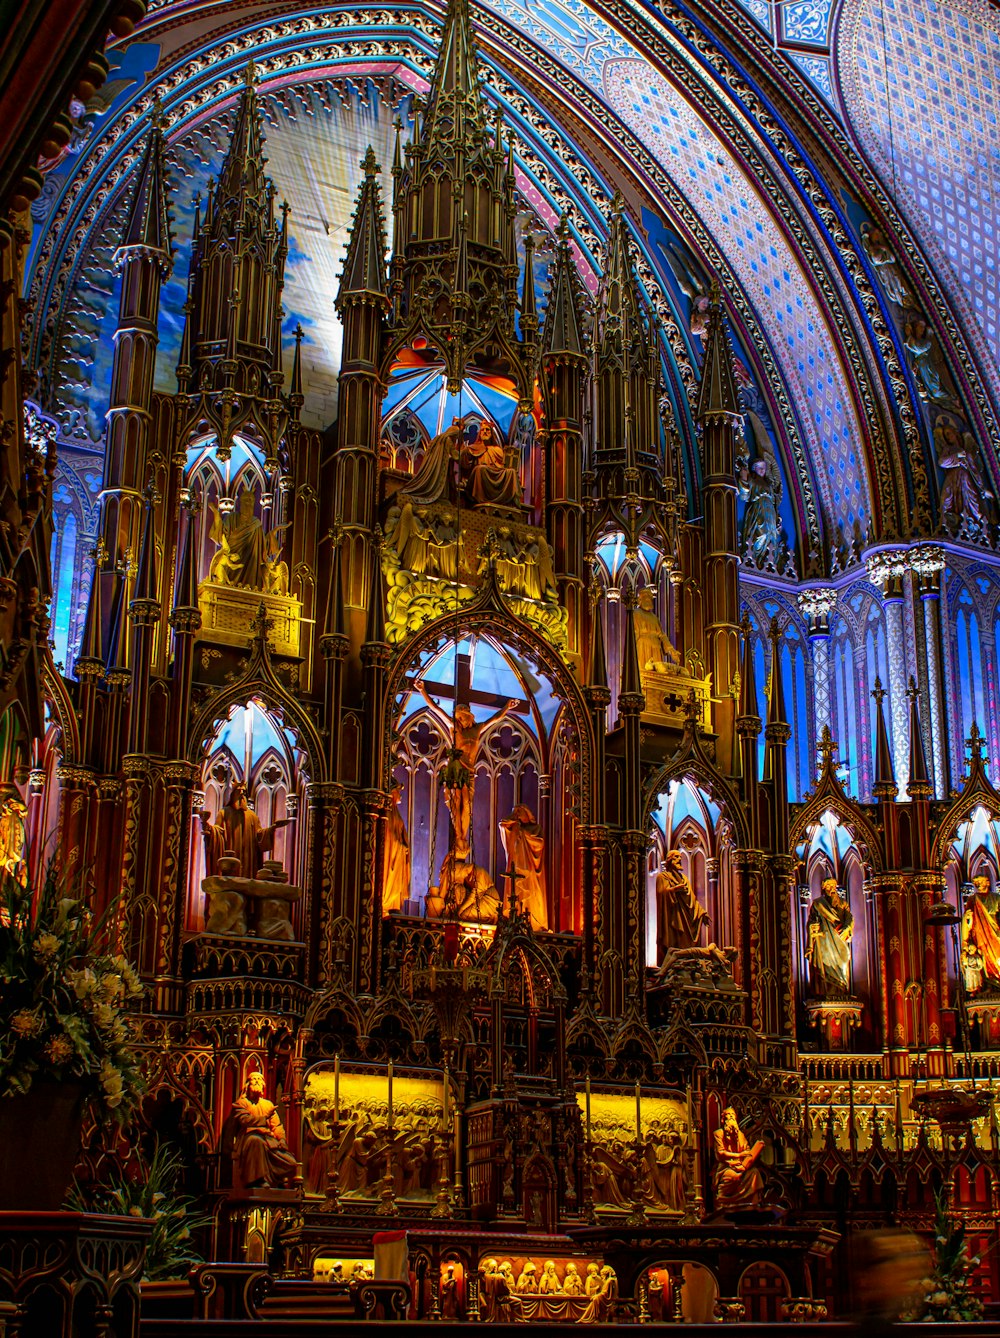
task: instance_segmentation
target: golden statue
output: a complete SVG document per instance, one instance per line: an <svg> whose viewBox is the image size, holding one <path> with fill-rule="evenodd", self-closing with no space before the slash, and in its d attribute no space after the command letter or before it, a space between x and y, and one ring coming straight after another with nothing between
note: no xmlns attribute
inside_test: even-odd
<svg viewBox="0 0 1000 1338"><path fill-rule="evenodd" d="M391 793L392 803L386 820L383 868L382 914L386 915L393 911L400 910L410 894L411 866L410 850L407 832L400 809L402 786L394 782Z"/></svg>
<svg viewBox="0 0 1000 1338"><path fill-rule="evenodd" d="M509 817L500 822L501 840L505 851L508 874L517 873L514 882L514 895L521 908L530 915L531 924L533 929L548 929L548 917L545 866L545 847L544 838L532 812L525 804L515 806Z"/></svg>
<svg viewBox="0 0 1000 1338"><path fill-rule="evenodd" d="M588 1276L588 1294L592 1294L590 1303L581 1315L579 1322L584 1324L608 1322L614 1320L618 1293L618 1283L616 1271L608 1264L600 1269L599 1280L599 1289L593 1294L589 1293L590 1280Z"/></svg>
<svg viewBox="0 0 1000 1338"><path fill-rule="evenodd" d="M213 505L210 539L219 546L211 562L209 580L217 584L278 594L287 594L288 577L286 563L279 561L282 536L288 525L277 527L266 534L260 520L255 514L255 495L248 487L241 492L236 509L224 516L219 506Z"/></svg>
<svg viewBox="0 0 1000 1338"><path fill-rule="evenodd" d="M657 917L657 946L658 962L662 962L670 949L688 949L698 946L702 927L709 919L707 911L701 906L682 867L682 859L679 851L668 851L656 880L655 893Z"/></svg>
<svg viewBox="0 0 1000 1338"><path fill-rule="evenodd" d="M644 587L640 592L632 614L640 671L667 672L676 674L686 672L678 653L664 632L654 609L653 594L649 587Z"/></svg>
<svg viewBox="0 0 1000 1338"><path fill-rule="evenodd" d="M239 872L233 871L231 875L253 880L261 866L262 857L273 851L275 832L290 823L292 818L280 819L267 828L263 827L255 812L248 807L246 785L241 781L236 781L231 787L229 803L223 808L214 825L210 820L207 810L202 811L201 820L206 856L206 868L209 876L221 873L219 862L226 852L231 852L240 862Z"/></svg>
<svg viewBox="0 0 1000 1338"><path fill-rule="evenodd" d="M583 1281L580 1277L576 1264L571 1261L567 1265L562 1287L563 1293L569 1296L581 1296L583 1292Z"/></svg>
<svg viewBox="0 0 1000 1338"><path fill-rule="evenodd" d="M297 1167L297 1160L288 1150L283 1127L274 1104L264 1096L265 1083L263 1074L256 1072L249 1075L243 1092L232 1105L231 1118L236 1128L233 1153L235 1172L243 1188L260 1187L283 1187Z"/></svg>
<svg viewBox="0 0 1000 1338"><path fill-rule="evenodd" d="M518 466L513 452L509 452L499 438L493 424L487 419L482 419L475 440L467 444L462 454L462 462L469 470L469 490L475 504L485 506L516 506L520 503L522 491Z"/></svg>
<svg viewBox="0 0 1000 1338"><path fill-rule="evenodd" d="M752 1147L739 1125L734 1108L727 1107L723 1114L723 1123L714 1133L714 1145L716 1164L714 1183L717 1208L752 1208L756 1206L763 1186L763 1180L757 1164L764 1146L759 1140Z"/></svg>
<svg viewBox="0 0 1000 1338"><path fill-rule="evenodd" d="M475 785L475 768L481 735L518 706L517 700L511 699L498 711L481 723L477 723L469 707L462 704L456 704L453 720L430 696L422 679L416 682L415 686L427 705L433 718L450 742L449 759L443 774L445 801L451 817L454 836L453 851L462 859L468 854Z"/></svg>
<svg viewBox="0 0 1000 1338"><path fill-rule="evenodd" d="M543 1271L538 1283L538 1293L551 1295L561 1293L562 1289L553 1260L546 1260L543 1266Z"/></svg>
<svg viewBox="0 0 1000 1338"><path fill-rule="evenodd" d="M24 852L26 840L25 820L27 808L16 791L10 790L3 798L0 804L0 869L23 883L26 878L26 870L24 860Z"/></svg>
<svg viewBox="0 0 1000 1338"><path fill-rule="evenodd" d="M975 891L966 904L962 921L961 937L967 989L976 989L987 983L1000 984L1000 896L991 890L989 879L984 876L978 876L972 880ZM967 962L973 965L972 980ZM978 971L979 979L976 984L974 971Z"/></svg>
<svg viewBox="0 0 1000 1338"><path fill-rule="evenodd" d="M847 899L833 877L822 881L820 893L811 904L807 921L808 937L806 957L810 965L811 981L815 993L821 997L829 995L844 995L850 992L852 955L850 946L853 935L854 921Z"/></svg>

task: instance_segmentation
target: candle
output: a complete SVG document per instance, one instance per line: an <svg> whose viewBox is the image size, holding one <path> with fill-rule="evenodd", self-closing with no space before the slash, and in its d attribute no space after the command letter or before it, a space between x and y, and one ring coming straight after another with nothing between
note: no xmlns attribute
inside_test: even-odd
<svg viewBox="0 0 1000 1338"><path fill-rule="evenodd" d="M636 1141L641 1143L642 1139L641 1112L641 1092L640 1081L636 1079L635 1090L636 1116Z"/></svg>
<svg viewBox="0 0 1000 1338"><path fill-rule="evenodd" d="M443 1111L442 1122L444 1127L447 1128L449 1117L449 1100L450 1078L448 1065L446 1064L444 1070L443 1093Z"/></svg>
<svg viewBox="0 0 1000 1338"><path fill-rule="evenodd" d="M393 1129L393 1064L391 1059L388 1064L388 1110L387 1121L389 1130Z"/></svg>
<svg viewBox="0 0 1000 1338"><path fill-rule="evenodd" d="M340 1061L339 1054L335 1056L334 1081L334 1122L339 1123L340 1082Z"/></svg>
<svg viewBox="0 0 1000 1338"><path fill-rule="evenodd" d="M588 1145L591 1141L591 1081L588 1075L585 1082L585 1102L586 1124L586 1138Z"/></svg>

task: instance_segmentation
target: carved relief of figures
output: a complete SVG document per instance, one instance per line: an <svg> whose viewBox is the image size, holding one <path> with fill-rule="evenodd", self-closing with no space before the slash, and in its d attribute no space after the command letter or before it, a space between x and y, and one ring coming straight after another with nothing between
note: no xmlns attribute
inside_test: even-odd
<svg viewBox="0 0 1000 1338"><path fill-rule="evenodd" d="M722 1210L734 1208L751 1208L756 1206L763 1186L762 1176L757 1166L764 1144L759 1141L751 1146L738 1121L735 1110L730 1107L723 1112L723 1123L714 1133L714 1147L716 1162L714 1184L717 1207Z"/></svg>
<svg viewBox="0 0 1000 1338"><path fill-rule="evenodd" d="M992 495L979 465L978 453L974 439L952 415L940 414L935 421L934 438L939 467L944 473L940 497L941 522L947 532L956 537L976 537L985 535L993 518Z"/></svg>
<svg viewBox="0 0 1000 1338"><path fill-rule="evenodd" d="M254 878L261 866L263 856L272 851L277 830L289 824L293 819L287 818L278 820L269 827L264 828L255 812L248 807L246 786L241 780L232 784L229 800L213 824L207 811L202 811L201 818L206 858L206 871L210 876L222 873L219 861L228 850L239 860L239 871L233 871L233 877Z"/></svg>
<svg viewBox="0 0 1000 1338"><path fill-rule="evenodd" d="M647 1191L646 1198L649 1205L675 1211L683 1211L685 1206L685 1178L683 1162L683 1142L680 1130L675 1124L667 1130L652 1130L647 1137L644 1153L647 1171L646 1180Z"/></svg>
<svg viewBox="0 0 1000 1338"><path fill-rule="evenodd" d="M903 308L910 299L895 255L883 230L873 224L866 222L861 226L861 243L867 257L874 268L878 279L888 300Z"/></svg>
<svg viewBox="0 0 1000 1338"><path fill-rule="evenodd" d="M394 782L391 794L391 804L386 820L383 869L382 913L386 915L393 911L400 910L410 894L411 862L408 836L400 809L402 786Z"/></svg>
<svg viewBox="0 0 1000 1338"><path fill-rule="evenodd" d="M686 673L678 653L663 630L655 610L652 590L645 586L639 593L637 602L632 613L640 670L657 672Z"/></svg>
<svg viewBox="0 0 1000 1338"><path fill-rule="evenodd" d="M248 487L241 492L236 508L224 516L219 506L213 506L210 538L218 547L210 566L209 579L217 584L286 596L288 589L287 563L280 561L280 550L287 524L265 533L262 523L255 514L255 495Z"/></svg>
<svg viewBox="0 0 1000 1338"><path fill-rule="evenodd" d="M1000 987L1000 895L991 889L989 879L983 875L973 879L974 893L966 903L961 926L962 960L967 991L974 992L982 987Z"/></svg>
<svg viewBox="0 0 1000 1338"><path fill-rule="evenodd" d="M453 512L447 510L432 516L427 507L415 505L407 499L402 505L391 508L386 525L386 541L396 553L401 567L417 575L431 576L454 581L458 574L458 533Z"/></svg>
<svg viewBox="0 0 1000 1338"><path fill-rule="evenodd" d="M517 530L508 525L489 532L493 542L484 546L478 572L482 576L487 568L490 555L494 558L498 583L506 594L540 601L551 601L557 598L557 586L553 567L551 550L543 534L529 529Z"/></svg>
<svg viewBox="0 0 1000 1338"><path fill-rule="evenodd" d="M618 1292L618 1280L614 1269L609 1265L605 1265L600 1271L600 1286L580 1318L580 1323L602 1323L612 1321L616 1311Z"/></svg>
<svg viewBox="0 0 1000 1338"><path fill-rule="evenodd" d="M335 1178L339 1194L342 1198L376 1198L385 1170L391 1142L394 1191L397 1197L431 1199L435 1169L434 1160L435 1143L434 1132L440 1118L440 1105L428 1099L395 1103L392 1130L388 1130L387 1103L364 1100L341 1106L336 1123L329 1097L304 1102L306 1131L304 1163L307 1192L324 1193L329 1176Z"/></svg>
<svg viewBox="0 0 1000 1338"><path fill-rule="evenodd" d="M846 895L833 878L823 880L820 893L811 904L807 921L808 941L806 956L809 962L812 989L819 996L844 995L850 993L852 952L850 947L853 936L854 921Z"/></svg>
<svg viewBox="0 0 1000 1338"><path fill-rule="evenodd" d="M516 869L515 896L520 906L530 917L532 927L537 930L548 929L548 915L545 868L545 845L541 830L531 810L526 805L516 805L509 818L500 821L501 839L505 851L508 874Z"/></svg>
<svg viewBox="0 0 1000 1338"><path fill-rule="evenodd" d="M683 871L680 851L669 851L664 859L662 868L656 879L657 943L658 962L662 962L671 949L688 949L698 946L702 928L709 920L708 913L698 900L688 878Z"/></svg>
<svg viewBox="0 0 1000 1338"><path fill-rule="evenodd" d="M913 312L904 324L903 342L910 355L912 369L921 398L948 408L957 408L956 401L942 384L942 367L940 356L935 353L933 332L923 316Z"/></svg>
<svg viewBox="0 0 1000 1338"><path fill-rule="evenodd" d="M264 1096L265 1084L263 1074L255 1072L248 1077L244 1091L233 1104L231 1115L235 1133L233 1151L234 1170L240 1184L246 1188L258 1186L281 1187L297 1169L297 1160L288 1150L283 1127L274 1104Z"/></svg>
<svg viewBox="0 0 1000 1338"><path fill-rule="evenodd" d="M769 433L757 415L750 412L749 417L757 453L756 457L751 463L746 457L739 463L738 482L739 495L746 502L741 533L741 552L749 558L757 568L776 565L780 546L779 509L783 492L780 472Z"/></svg>

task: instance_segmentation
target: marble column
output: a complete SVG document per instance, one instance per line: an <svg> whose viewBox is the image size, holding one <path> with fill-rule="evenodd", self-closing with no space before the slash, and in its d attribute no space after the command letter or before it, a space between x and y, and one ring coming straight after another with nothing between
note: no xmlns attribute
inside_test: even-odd
<svg viewBox="0 0 1000 1338"><path fill-rule="evenodd" d="M941 573L945 564L944 550L935 544L920 545L913 553L912 566L918 581L918 590L923 617L926 671L926 685L924 719L929 723L931 747L929 752L935 797L945 799L949 790L947 719L945 700L942 615L941 610Z"/></svg>
<svg viewBox="0 0 1000 1338"><path fill-rule="evenodd" d="M868 577L882 592L886 630L886 641L889 672L889 696L892 727L892 751L900 799L907 799L906 780L909 774L908 705L907 693L908 681L904 621L904 579L911 569L909 552L904 549L878 551L867 556Z"/></svg>

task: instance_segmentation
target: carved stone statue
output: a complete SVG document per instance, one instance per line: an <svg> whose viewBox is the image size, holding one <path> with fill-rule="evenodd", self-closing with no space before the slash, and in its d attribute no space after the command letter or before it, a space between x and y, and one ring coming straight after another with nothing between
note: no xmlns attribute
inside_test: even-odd
<svg viewBox="0 0 1000 1338"><path fill-rule="evenodd" d="M968 969L966 969L966 988L971 991L989 985L1000 986L1000 895L991 890L988 877L980 876L973 879L975 891L966 904L963 916L961 931L964 967L967 954L973 964L973 953L978 959L979 984L974 985L970 982Z"/></svg>
<svg viewBox="0 0 1000 1338"><path fill-rule="evenodd" d="M408 836L400 809L403 788L397 783L392 786L392 803L386 820L383 873L382 914L386 915L401 908L410 895L411 861Z"/></svg>
<svg viewBox="0 0 1000 1338"><path fill-rule="evenodd" d="M656 879L657 941L658 962L662 962L671 949L688 949L698 946L702 927L709 919L707 911L701 906L682 867L682 859L679 851L669 851L664 859L662 868Z"/></svg>
<svg viewBox="0 0 1000 1338"><path fill-rule="evenodd" d="M910 355L911 366L920 396L930 402L950 408L957 407L955 399L942 385L940 358L935 355L933 334L926 320L920 314L914 314L905 322L903 342Z"/></svg>
<svg viewBox="0 0 1000 1338"><path fill-rule="evenodd" d="M608 1322L614 1319L617 1306L618 1288L617 1272L609 1265L605 1265L600 1271L600 1288L592 1297L591 1301L580 1317L580 1323L597 1323Z"/></svg>
<svg viewBox="0 0 1000 1338"><path fill-rule="evenodd" d="M583 1292L583 1281L580 1276L576 1264L571 1261L567 1264L562 1289L567 1296L581 1296Z"/></svg>
<svg viewBox="0 0 1000 1338"><path fill-rule="evenodd" d="M279 594L287 594L287 565L278 561L282 539L286 526L278 527L266 534L254 511L255 495L248 487L241 492L236 509L224 516L219 507L214 506L209 538L219 546L210 566L210 580L218 584Z"/></svg>
<svg viewBox="0 0 1000 1338"><path fill-rule="evenodd" d="M653 593L649 587L644 587L639 594L637 603L632 613L640 670L679 673L685 672L678 653L664 632L654 609Z"/></svg>
<svg viewBox="0 0 1000 1338"><path fill-rule="evenodd" d="M778 553L780 544L778 512L782 496L781 477L769 434L757 414L749 413L749 418L758 455L751 463L744 459L739 470L737 483L739 495L746 502L741 535L741 551L749 556L758 568L774 561Z"/></svg>
<svg viewBox="0 0 1000 1338"><path fill-rule="evenodd" d="M944 473L940 496L941 518L945 529L954 536L982 533L992 518L992 494L985 481L978 463L978 452L973 438L950 414L940 414L935 422L934 437L939 466Z"/></svg>
<svg viewBox="0 0 1000 1338"><path fill-rule="evenodd" d="M468 469L468 488L473 501L478 506L517 506L521 500L520 470L489 420L482 419L475 439L467 444L462 454L463 465Z"/></svg>
<svg viewBox="0 0 1000 1338"><path fill-rule="evenodd" d="M846 895L838 887L835 879L827 878L821 885L821 891L811 904L807 921L808 939L806 955L810 964L811 980L814 992L821 997L832 995L847 995L850 991L851 962L852 957L850 944L853 936L854 921Z"/></svg>
<svg viewBox="0 0 1000 1338"><path fill-rule="evenodd" d="M412 480L395 494L394 502L402 509L409 502L415 507L433 505L447 496L454 461L459 455L464 421L454 418L452 424L443 432L434 437L429 444L418 469Z"/></svg>
<svg viewBox="0 0 1000 1338"><path fill-rule="evenodd" d="M0 870L23 881L26 876L24 864L24 853L26 834L24 821L27 810L17 791L12 790L5 794L0 802Z"/></svg>
<svg viewBox="0 0 1000 1338"><path fill-rule="evenodd" d="M898 306L903 307L908 303L909 298L895 255L882 229L867 222L861 226L861 240L864 251L875 270L878 279L887 298Z"/></svg>
<svg viewBox="0 0 1000 1338"><path fill-rule="evenodd" d="M273 849L276 831L290 823L292 818L280 819L267 828L263 827L255 812L248 807L246 785L240 780L232 785L228 802L214 824L210 820L207 810L202 812L201 821L206 857L206 867L209 875L220 873L219 860L225 852L231 852L239 861L238 877L253 878L262 864L262 857Z"/></svg>
<svg viewBox="0 0 1000 1338"><path fill-rule="evenodd" d="M436 577L447 580L456 580L458 568L458 534L454 522L454 514L449 510L433 516L427 507L416 505L406 498L400 506L394 506L387 517L386 540L396 553L401 567L415 575Z"/></svg>
<svg viewBox="0 0 1000 1338"><path fill-rule="evenodd" d="M539 1287L536 1265L528 1259L523 1266L516 1284L516 1292L520 1294L529 1293L538 1293Z"/></svg>
<svg viewBox="0 0 1000 1338"><path fill-rule="evenodd" d="M545 866L545 845L540 826L536 823L534 815L524 804L515 806L509 817L500 822L501 838L505 852L508 873L516 870L518 876L515 880L515 895L521 906L530 916L533 929L548 929L548 917Z"/></svg>
<svg viewBox="0 0 1000 1338"><path fill-rule="evenodd" d="M723 1124L713 1133L716 1163L714 1183L717 1208L723 1209L756 1207L764 1182L757 1166L764 1144L758 1140L752 1147L740 1127L734 1110L730 1107L723 1112Z"/></svg>
<svg viewBox="0 0 1000 1338"><path fill-rule="evenodd" d="M459 1284L454 1263L448 1263L440 1283L440 1307L442 1318L446 1320L454 1320L459 1318Z"/></svg>
<svg viewBox="0 0 1000 1338"><path fill-rule="evenodd" d="M240 1183L246 1188L265 1186L282 1187L295 1172L297 1165L295 1157L288 1151L283 1127L274 1104L264 1096L265 1082L262 1073L256 1072L248 1077L244 1091L233 1104L231 1117L235 1126L234 1169Z"/></svg>
<svg viewBox="0 0 1000 1338"><path fill-rule="evenodd" d="M543 1271L538 1283L538 1290L540 1294L556 1295L563 1291L556 1270L554 1260L546 1260L543 1266Z"/></svg>

